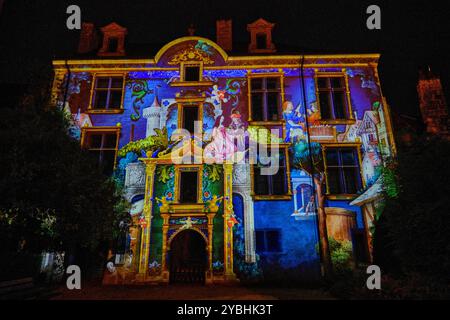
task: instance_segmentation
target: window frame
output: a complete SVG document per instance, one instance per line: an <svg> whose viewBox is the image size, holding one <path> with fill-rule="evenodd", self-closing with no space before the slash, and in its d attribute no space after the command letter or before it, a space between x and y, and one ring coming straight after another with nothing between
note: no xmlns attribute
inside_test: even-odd
<svg viewBox="0 0 450 320"><path fill-rule="evenodd" d="M248 72L247 79L248 105L248 119L249 125L258 125L271 126L275 125L279 126L285 123L282 117L282 106L285 100L284 74L280 68L280 72L254 73ZM279 78L280 84L279 92L280 96L280 101L278 107L278 116L279 120L252 120L252 94L251 83L253 79L257 79L259 78ZM265 106L263 101L263 105L265 116L262 117L267 119L267 103L266 101ZM267 88L264 93L267 97ZM285 128L282 129L285 131Z"/></svg>
<svg viewBox="0 0 450 320"><path fill-rule="evenodd" d="M324 163L325 178L326 190L326 195L328 199L333 200L341 200L339 199L346 200L354 199L357 197L357 193L353 194L334 194L330 193L329 187L328 176L328 167L326 155L326 150L333 148L339 149L340 148L355 148L357 155L358 159L359 175L361 186L364 190L366 187L366 182L363 174L361 149L362 143L322 143L322 156Z"/></svg>
<svg viewBox="0 0 450 320"><path fill-rule="evenodd" d="M280 195L259 195L255 193L255 180L254 182L255 171L254 166L258 164L250 164L251 189L251 195L254 201L263 200L291 200L292 198L291 174L290 170L290 166L289 149L290 143L280 143L278 147L279 147L279 151L283 150L285 158L285 167L286 171L285 175L287 186L287 193ZM267 149L270 150L270 145Z"/></svg>
<svg viewBox="0 0 450 320"><path fill-rule="evenodd" d="M89 107L88 105L87 113L102 114L118 114L124 112L124 106L125 84L126 80L125 73L94 73L93 75L90 94ZM96 87L97 80L100 78L115 78L113 77L122 78L121 99L120 107L116 109L112 109L106 108L102 109L98 109L94 107L94 101L97 88ZM106 91L111 92L111 88L109 86ZM109 95L110 98L110 92Z"/></svg>
<svg viewBox="0 0 450 320"><path fill-rule="evenodd" d="M315 69L314 76L315 87L317 107L319 114L319 124L352 124L356 122L354 118L352 105L351 102L351 97L348 80L348 76L344 67L341 71L328 72ZM322 115L320 103L320 91L318 83L319 78L344 78L344 95L346 104L345 109L346 114L347 112L347 118L343 119L322 119ZM334 111L334 105L333 108Z"/></svg>
<svg viewBox="0 0 450 320"><path fill-rule="evenodd" d="M179 69L180 75L180 77L179 81L174 81L170 83L170 86L175 87L180 87L187 86L185 87L194 86L212 86L214 83L211 81L206 81L203 79L203 75L204 65L202 61L188 61L184 62L180 62ZM197 81L185 81L185 68L191 66L198 66L199 68L199 80Z"/></svg>
<svg viewBox="0 0 450 320"><path fill-rule="evenodd" d="M203 184L203 164L198 165L188 164L185 165L181 164L179 165L175 165L175 169L174 196L174 200L176 204L184 205L199 204L203 204L202 186ZM185 171L197 171L198 176L197 181L197 203L184 203L180 202L181 172Z"/></svg>
<svg viewBox="0 0 450 320"><path fill-rule="evenodd" d="M98 149L96 148L89 148L87 145L87 141L86 139L89 133L106 134L116 134L116 143L115 148L101 148L97 150L103 151L101 150L115 151L114 155L114 159L113 172L117 166L117 157L118 153L121 128L120 123L115 126L104 126L88 127L86 126L81 128L81 135L80 144L83 149L88 150Z"/></svg>
<svg viewBox="0 0 450 320"><path fill-rule="evenodd" d="M178 115L177 124L178 129L182 129L183 127L183 110L184 108L188 108L190 106L197 106L198 108L198 120L196 120L200 122L200 126L202 129L203 123L203 107L205 99L205 97L201 97L197 98L176 98L177 104L177 111ZM196 133L194 132L191 134L193 135Z"/></svg>

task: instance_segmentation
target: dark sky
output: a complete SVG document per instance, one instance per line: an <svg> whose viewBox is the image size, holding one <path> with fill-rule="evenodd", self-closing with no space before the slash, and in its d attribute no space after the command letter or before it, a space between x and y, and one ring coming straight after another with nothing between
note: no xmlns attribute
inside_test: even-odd
<svg viewBox="0 0 450 320"><path fill-rule="evenodd" d="M354 53L377 52L382 54L379 68L383 90L392 108L401 113L416 115L418 111L416 88L419 67L430 65L433 71L441 76L446 95L449 100L450 76L450 11L445 6L445 1L383 1L373 0L369 1L277 0L256 1L232 0L165 0L161 1L149 0L120 1L104 0L5 0L0 17L0 82L28 82L31 71L50 61L52 57L68 54L75 50L79 32L66 29L66 7L72 3L81 6L83 21L92 21L99 27L115 21L129 29L128 41L139 43L166 43L178 37L186 35L187 25L194 23L197 35L215 40L215 19L231 18L233 22L233 37L236 42L248 42L246 25L260 17L276 24L273 35L275 44L285 44L319 52ZM380 5L382 14L382 29L374 31L366 29L366 8L371 4Z"/></svg>

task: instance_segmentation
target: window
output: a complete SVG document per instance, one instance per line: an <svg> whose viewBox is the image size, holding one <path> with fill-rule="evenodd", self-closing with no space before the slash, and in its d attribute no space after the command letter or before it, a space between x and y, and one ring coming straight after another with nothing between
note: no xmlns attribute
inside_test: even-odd
<svg viewBox="0 0 450 320"><path fill-rule="evenodd" d="M259 230L255 230L256 240L256 253L276 253L281 252L281 231L278 229L261 229Z"/></svg>
<svg viewBox="0 0 450 320"><path fill-rule="evenodd" d="M195 121L199 121L199 107L195 105L186 105L182 107L182 128L186 129L187 130L192 134L194 134L195 122Z"/></svg>
<svg viewBox="0 0 450 320"><path fill-rule="evenodd" d="M281 76L269 77L265 78L255 77L251 78L250 84L251 106L251 121L277 121L281 119Z"/></svg>
<svg viewBox="0 0 450 320"><path fill-rule="evenodd" d="M362 183L361 181L358 151L356 147L325 147L325 154L328 194L356 194Z"/></svg>
<svg viewBox="0 0 450 320"><path fill-rule="evenodd" d="M176 176L175 181L176 199L178 203L185 204L192 204L201 203L202 201L201 193L202 179L201 175L202 171L202 165L196 166L176 166Z"/></svg>
<svg viewBox="0 0 450 320"><path fill-rule="evenodd" d="M329 76L317 75L317 94L319 102L320 112L322 120L346 120L351 118L351 114L347 94L347 88L345 76Z"/></svg>
<svg viewBox="0 0 450 320"><path fill-rule="evenodd" d="M197 191L198 175L197 171L181 171L180 174L180 190L179 199L180 203L197 203Z"/></svg>
<svg viewBox="0 0 450 320"><path fill-rule="evenodd" d="M112 37L108 39L108 52L113 53L113 52L117 52L118 46L118 38Z"/></svg>
<svg viewBox="0 0 450 320"><path fill-rule="evenodd" d="M115 166L116 155L118 146L118 132L116 129L100 131L99 132L97 127L96 129L83 129L83 135L82 139L83 147L89 151L97 160L103 171L106 175L110 175L113 171Z"/></svg>
<svg viewBox="0 0 450 320"><path fill-rule="evenodd" d="M282 147L279 149L278 160L278 171L273 175L263 175L261 171L264 168L274 164L267 164L267 165L259 163L253 165L253 187L254 195L259 196L283 196L289 194L289 184L287 164L287 149ZM269 150L269 155L272 156L272 155Z"/></svg>
<svg viewBox="0 0 450 320"><path fill-rule="evenodd" d="M184 75L184 81L200 81L200 67L198 66L185 66Z"/></svg>
<svg viewBox="0 0 450 320"><path fill-rule="evenodd" d="M96 77L95 81L92 104L92 109L97 110L110 110L108 111L120 110L122 107L123 81L123 76L110 76L106 77Z"/></svg>
<svg viewBox="0 0 450 320"><path fill-rule="evenodd" d="M256 35L256 49L266 49L267 47L267 35L265 33L261 33Z"/></svg>

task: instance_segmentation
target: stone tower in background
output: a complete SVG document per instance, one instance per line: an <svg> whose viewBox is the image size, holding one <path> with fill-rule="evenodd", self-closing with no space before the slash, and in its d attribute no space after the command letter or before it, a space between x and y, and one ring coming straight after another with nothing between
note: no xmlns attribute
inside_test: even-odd
<svg viewBox="0 0 450 320"><path fill-rule="evenodd" d="M422 117L425 124L427 133L438 135L450 138L450 120L443 90L439 76L435 75L431 71L429 67L428 69L419 71L419 80L417 85L417 89L419 98L419 103Z"/></svg>

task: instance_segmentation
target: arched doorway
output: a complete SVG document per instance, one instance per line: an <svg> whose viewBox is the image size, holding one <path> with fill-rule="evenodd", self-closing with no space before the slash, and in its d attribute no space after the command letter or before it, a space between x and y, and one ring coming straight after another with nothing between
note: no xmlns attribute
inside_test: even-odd
<svg viewBox="0 0 450 320"><path fill-rule="evenodd" d="M205 283L205 274L208 258L206 247L206 242L202 235L196 231L192 230L184 230L175 235L170 244L169 262L170 274L169 279L170 283Z"/></svg>

